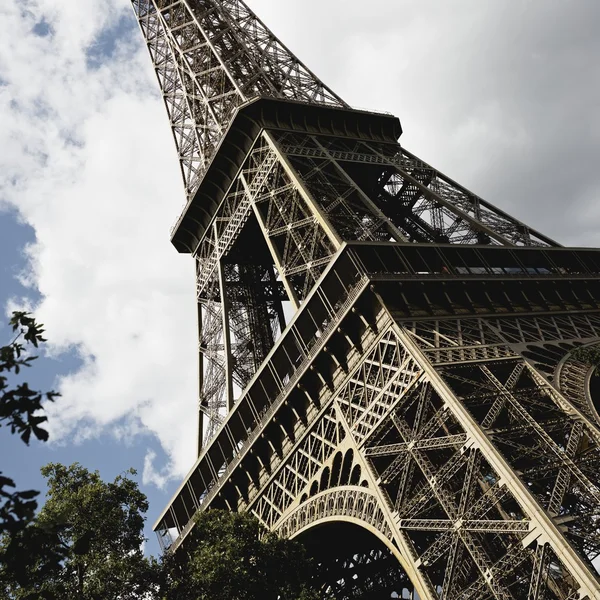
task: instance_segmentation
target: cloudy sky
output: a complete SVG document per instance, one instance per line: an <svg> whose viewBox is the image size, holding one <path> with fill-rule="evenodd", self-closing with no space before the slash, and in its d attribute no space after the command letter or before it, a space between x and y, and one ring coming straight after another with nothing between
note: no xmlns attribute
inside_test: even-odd
<svg viewBox="0 0 600 600"><path fill-rule="evenodd" d="M151 498L152 521L194 459L196 390L195 320L193 262L170 247L169 231L184 201L175 151L151 66L128 0L1 0L0 7L0 296L4 316L15 306L29 306L46 326L51 348L31 378L41 386L57 388L63 395L49 410L52 444L24 449L0 431L0 456L10 455L10 467L3 458L2 469L18 477L19 485L42 486L36 471L48 461L79 462L111 478L131 465L139 469L141 485ZM403 120L403 145L482 196L565 245L600 245L600 35L600 4L595 0L393 0L370 0L366 15L364 2L350 0L249 0L250 7L328 84L353 106L394 112ZM9 340L6 326L0 329L0 343Z"/></svg>

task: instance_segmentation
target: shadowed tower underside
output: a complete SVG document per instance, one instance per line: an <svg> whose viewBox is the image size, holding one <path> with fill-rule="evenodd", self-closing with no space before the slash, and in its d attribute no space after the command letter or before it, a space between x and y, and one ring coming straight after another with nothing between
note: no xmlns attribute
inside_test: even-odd
<svg viewBox="0 0 600 600"><path fill-rule="evenodd" d="M196 511L215 507L252 512L271 530L303 540L319 564L314 581L333 598L510 599L600 599L600 583L593 562L599 554L600 393L591 367L579 361L575 349L600 342L600 251L565 248L481 199L400 146L401 124L394 116L354 110L330 90L275 37L243 2L236 0L132 0L152 59L173 130L188 202L172 233L173 245L196 261L199 347L199 448L197 461L155 526L162 544L175 550L185 543Z"/></svg>

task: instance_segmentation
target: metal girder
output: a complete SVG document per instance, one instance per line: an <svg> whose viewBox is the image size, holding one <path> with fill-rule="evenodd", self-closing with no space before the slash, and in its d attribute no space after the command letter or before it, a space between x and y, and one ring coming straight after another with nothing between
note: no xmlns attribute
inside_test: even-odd
<svg viewBox="0 0 600 600"><path fill-rule="evenodd" d="M263 95L337 106L347 105L318 79L273 35L241 0L131 0L149 49L170 118L188 197L193 196L202 175L237 107L252 98Z"/></svg>
<svg viewBox="0 0 600 600"><path fill-rule="evenodd" d="M353 551L340 545L321 558L324 591L339 598L360 598L376 591L426 599L600 600L600 584L593 562L600 554L600 405L591 378L593 368L577 360L576 347L600 343L600 251L564 248L472 193L398 145L401 128L396 118L351 109L306 68L262 23L241 0L131 0L157 75L172 129L188 200L173 239L178 250L192 253L196 266L200 370L199 459L156 525L161 543L175 550L184 543L196 511L216 507L253 512L267 528L289 536L319 536L317 525L340 523L363 528Z"/></svg>

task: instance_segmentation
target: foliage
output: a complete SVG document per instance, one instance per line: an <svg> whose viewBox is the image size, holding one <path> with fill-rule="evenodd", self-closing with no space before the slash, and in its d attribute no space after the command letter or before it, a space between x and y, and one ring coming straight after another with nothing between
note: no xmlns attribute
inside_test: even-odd
<svg viewBox="0 0 600 600"><path fill-rule="evenodd" d="M25 444L29 444L32 433L38 440L46 441L49 434L40 426L48 419L39 413L43 408L42 403L44 399L51 401L59 394L52 391L47 393L31 390L26 382L14 386L10 384L8 375L19 375L23 367L29 367L37 357L28 355L26 346L20 342L21 338L28 344L36 348L45 341L43 325L38 324L27 312L14 312L10 322L13 332L18 332L12 342L5 346L0 347L0 425L8 426L13 434L18 433ZM4 532L15 532L25 526L32 518L37 507L36 497L38 492L31 490L19 492L9 492L6 488L15 488L15 482L0 473L0 534Z"/></svg>
<svg viewBox="0 0 600 600"><path fill-rule="evenodd" d="M45 505L30 524L19 532L0 538L0 597L15 600L211 600L316 600L322 597L311 589L312 565L300 544L279 538L268 531L250 514L214 510L200 514L184 545L176 552L163 555L161 562L145 558L142 552L144 515L148 507L147 499L127 472L110 483L103 482L97 472L91 472L77 464L67 467L57 464L50 464L42 469L49 488Z"/></svg>
<svg viewBox="0 0 600 600"><path fill-rule="evenodd" d="M59 536L60 528L41 526L34 522L14 533L6 534L0 538L0 594L7 599L12 598L26 600L50 599L54 597L44 589L43 582L61 569L61 564L66 556L66 549L63 545Z"/></svg>
<svg viewBox="0 0 600 600"><path fill-rule="evenodd" d="M312 566L301 545L293 541L282 539L267 531L256 518L247 513L233 513L221 510L212 510L198 514L194 527L185 540L185 545L172 555L165 556L162 587L165 600L278 600L315 600L320 597L310 586Z"/></svg>
<svg viewBox="0 0 600 600"><path fill-rule="evenodd" d="M572 352L572 358L590 366L600 367L600 345L597 344L589 346L583 346L576 349ZM600 374L600 369L597 368L595 372L596 376Z"/></svg>
<svg viewBox="0 0 600 600"><path fill-rule="evenodd" d="M128 475L136 472L132 470L119 476L111 483L104 483L97 472L91 472L76 463L68 467L52 463L42 469L42 474L47 478L49 490L45 504L31 525L11 537L5 536L0 553L0 589L6 597L21 600L57 600L63 598L81 600L130 600L147 598L154 588L157 577L157 563L145 558L142 553L144 516L148 508L147 498Z"/></svg>
<svg viewBox="0 0 600 600"><path fill-rule="evenodd" d="M320 597L310 587L312 566L301 545L269 533L251 514L210 511L199 515L184 547L174 554L166 554L160 562L145 558L142 551L144 516L148 508L147 498L128 475L136 473L132 469L109 483L103 482L97 472L91 472L76 463L68 467L52 463L41 469L49 488L45 504L35 517L37 491L8 492L6 488L14 487L14 482L0 473L0 596L12 600L281 600L315 600ZM32 436L46 442L48 435L41 425L48 419L41 413L44 400L52 401L58 393L32 391L26 382L15 385L9 377L17 375L38 357L27 354L28 344L36 348L45 341L43 326L26 312L14 312L10 323L16 335L11 343L0 348L0 426L7 426L28 445Z"/></svg>

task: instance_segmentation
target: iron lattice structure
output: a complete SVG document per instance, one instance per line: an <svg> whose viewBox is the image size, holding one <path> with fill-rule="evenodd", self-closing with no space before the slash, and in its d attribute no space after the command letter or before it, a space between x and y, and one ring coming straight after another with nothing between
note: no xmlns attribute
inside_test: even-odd
<svg viewBox="0 0 600 600"><path fill-rule="evenodd" d="M155 526L162 544L174 549L185 543L196 511L216 507L253 512L270 530L302 538L316 555L323 592L337 598L505 599L600 599L600 583L593 562L600 553L600 454L599 384L574 349L600 343L600 251L565 248L481 199L400 146L401 123L391 115L353 110L301 63L240 0L132 0L154 64L178 150L188 202L171 235L175 247L196 260L200 367L198 460Z"/></svg>

